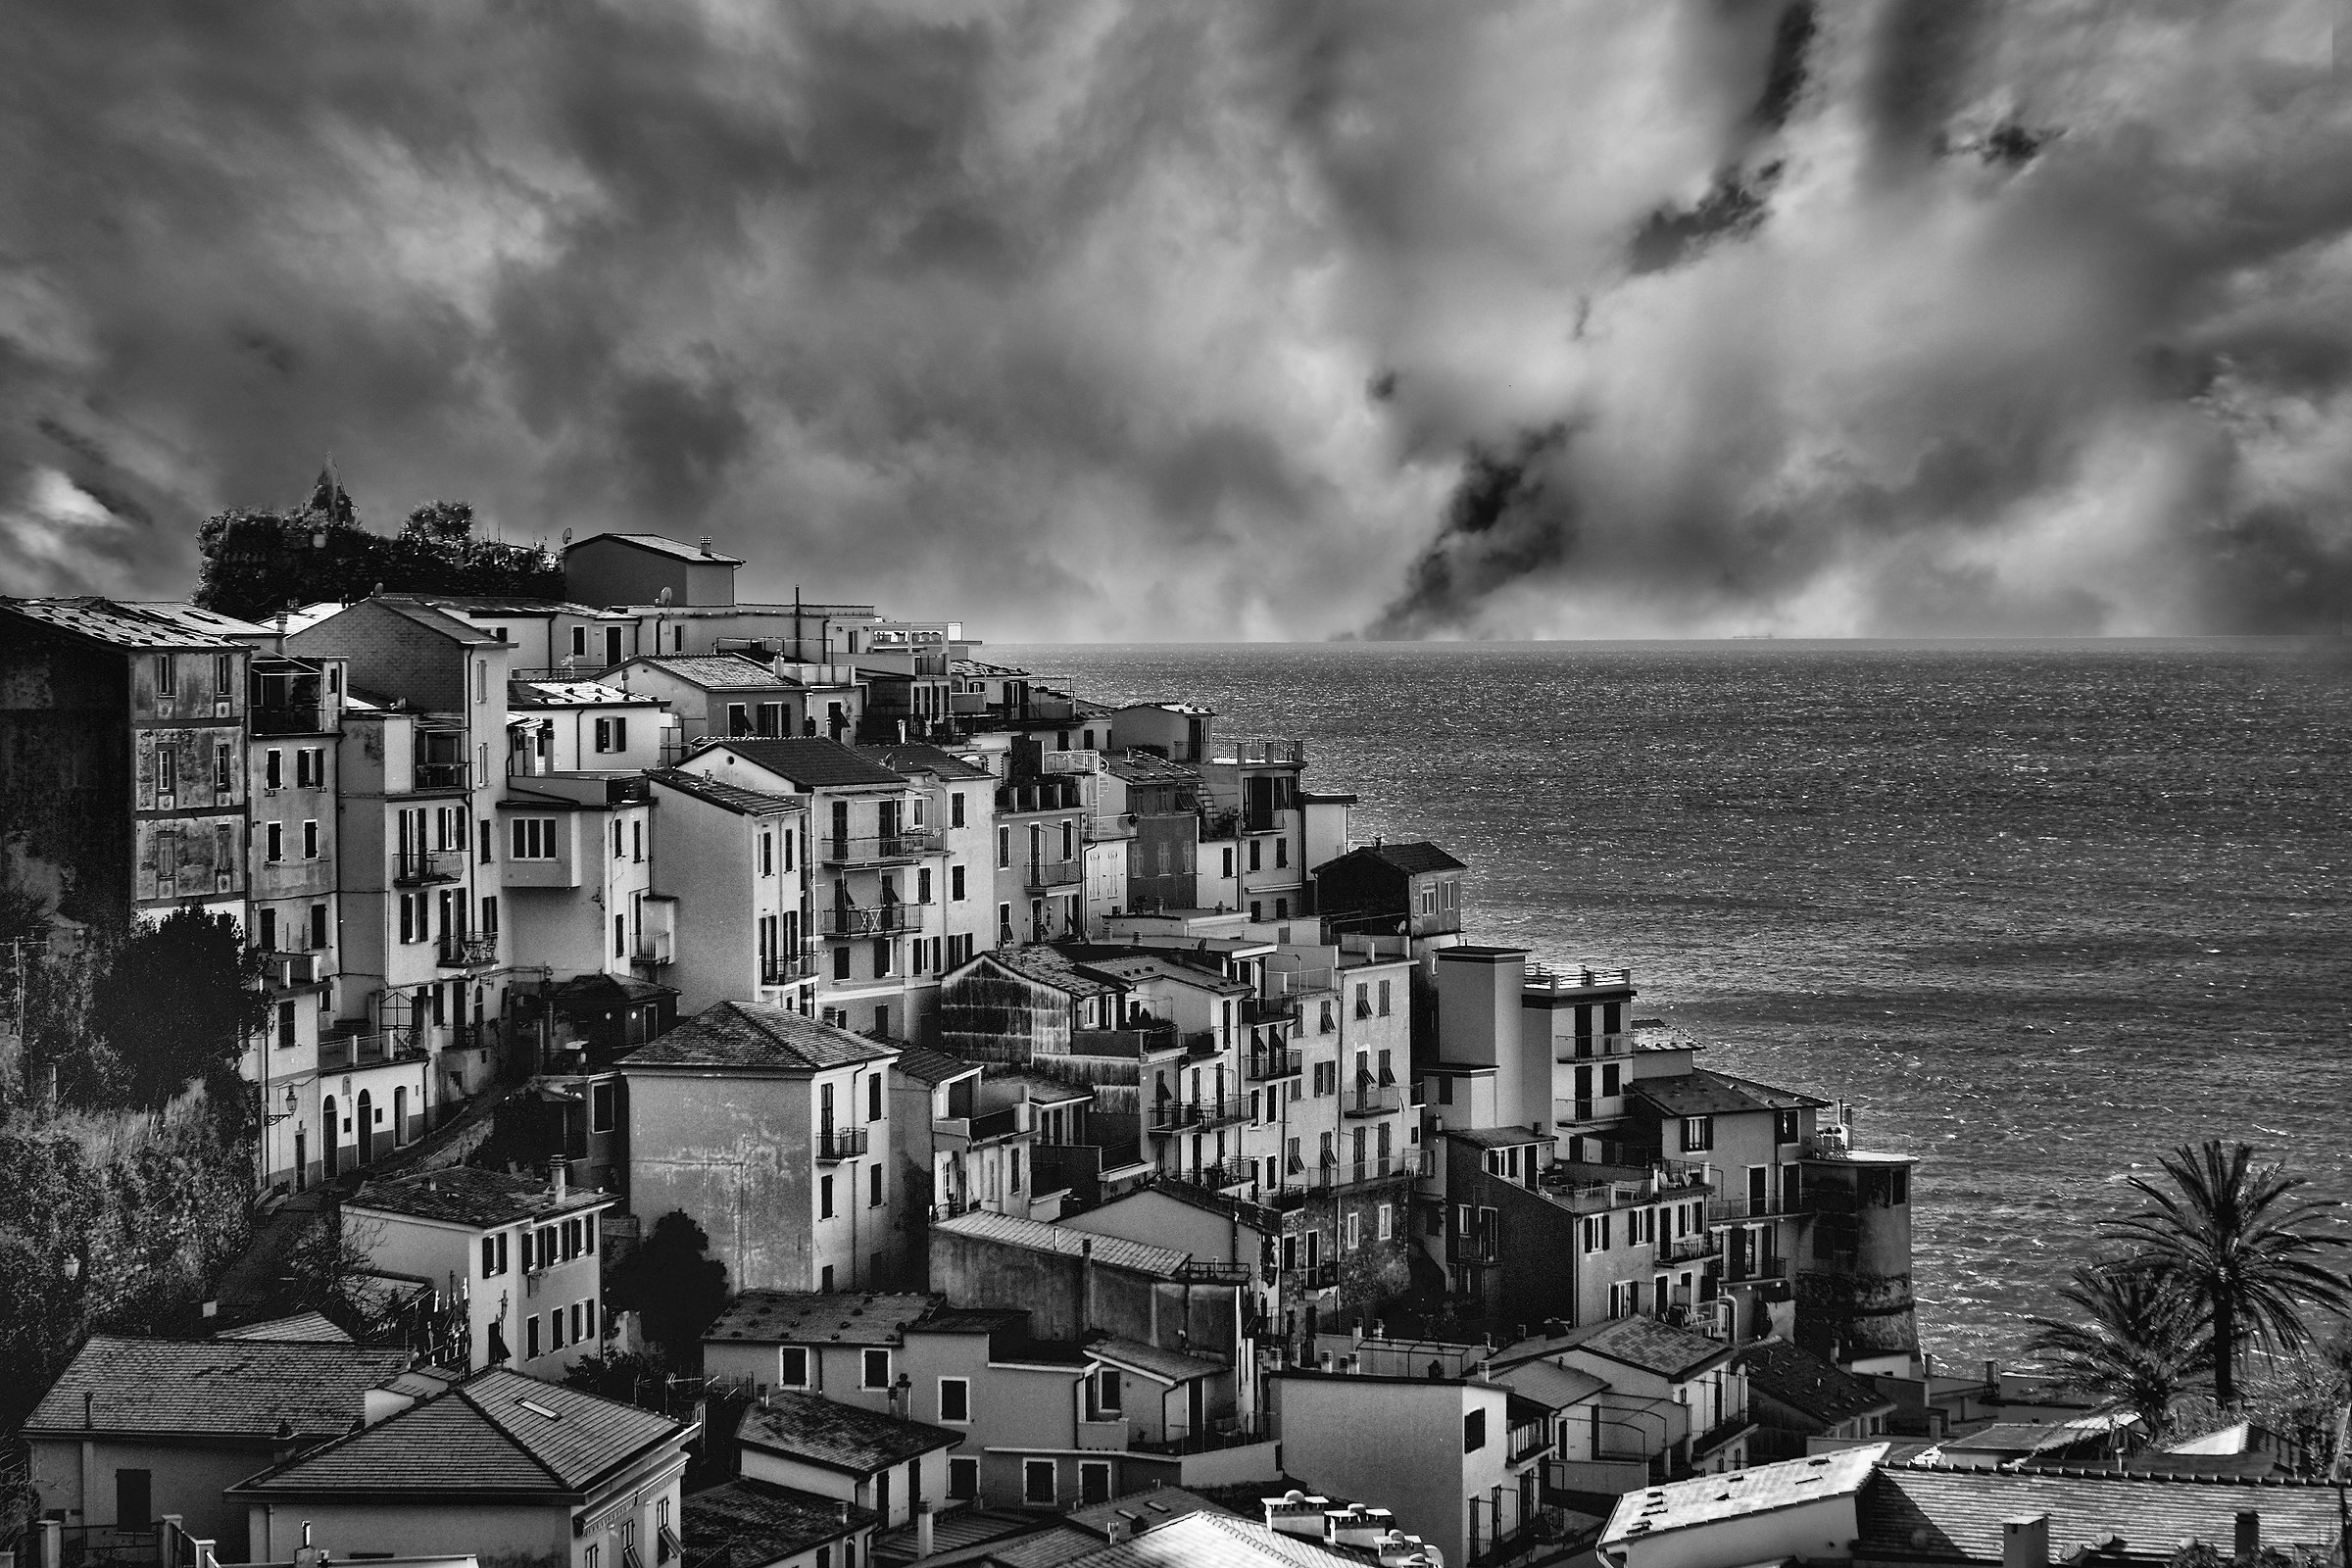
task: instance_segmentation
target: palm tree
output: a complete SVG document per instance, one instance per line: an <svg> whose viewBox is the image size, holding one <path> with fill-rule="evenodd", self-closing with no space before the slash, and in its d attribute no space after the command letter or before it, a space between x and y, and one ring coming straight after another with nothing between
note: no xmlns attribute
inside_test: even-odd
<svg viewBox="0 0 2352 1568"><path fill-rule="evenodd" d="M2160 1440L2170 1426L2173 1404L2200 1379L2209 1354L2203 1308L2197 1300L2130 1260L2076 1268L2060 1295L2076 1310L2068 1320L2033 1317L2035 1332L2026 1345L2027 1352L2049 1366L2067 1388L2097 1399L2102 1412L2131 1409L2147 1424L2150 1440Z"/></svg>
<svg viewBox="0 0 2352 1568"><path fill-rule="evenodd" d="M2309 1339L2302 1312L2308 1304L2341 1312L2352 1309L2352 1283L2321 1261L2327 1248L2345 1246L2352 1238L2319 1231L2322 1216L2341 1206L2332 1200L2295 1197L2309 1181L2287 1175L2281 1165L2254 1167L2251 1145L2225 1146L2218 1138L2193 1149L2184 1145L2159 1161L2167 1186L2141 1176L2129 1179L2150 1206L2106 1226L2138 1249L2134 1262L2198 1303L2206 1314L2215 1397L2226 1409L2236 1405L2236 1362L2249 1340L2276 1351L2296 1349Z"/></svg>

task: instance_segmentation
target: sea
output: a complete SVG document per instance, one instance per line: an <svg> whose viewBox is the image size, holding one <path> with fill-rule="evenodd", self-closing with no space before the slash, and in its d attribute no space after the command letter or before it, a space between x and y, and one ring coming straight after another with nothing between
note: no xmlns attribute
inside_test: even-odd
<svg viewBox="0 0 2352 1568"><path fill-rule="evenodd" d="M2100 1223L2137 1206L2128 1181L2176 1146L2212 1137L2249 1142L2331 1198L2352 1199L2352 640L2238 640L987 646L981 657L1029 668L1045 683L1106 702L1186 699L1215 708L1219 734L1301 739L1309 789L1355 792L1354 836L1434 841L1469 864L1465 932L1559 961L1634 969L1641 1015L1666 1018L1706 1042L1702 1065L1849 1102L1859 1146L1916 1154L1914 1276L1923 1345L1944 1364L2012 1359L2072 1267L2109 1250Z"/></svg>

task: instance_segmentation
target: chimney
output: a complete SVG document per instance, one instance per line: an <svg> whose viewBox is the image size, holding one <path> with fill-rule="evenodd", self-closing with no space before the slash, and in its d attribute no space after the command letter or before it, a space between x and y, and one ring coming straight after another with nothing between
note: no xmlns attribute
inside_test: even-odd
<svg viewBox="0 0 2352 1568"><path fill-rule="evenodd" d="M713 555L712 541L709 536L701 539L699 543L700 553L706 557Z"/></svg>
<svg viewBox="0 0 2352 1568"><path fill-rule="evenodd" d="M305 1520L302 1529L302 1544L295 1553L293 1558L294 1568L318 1568L328 1560L328 1552L313 1545L312 1523Z"/></svg>
<svg viewBox="0 0 2352 1568"><path fill-rule="evenodd" d="M848 1498L837 1499L837 1514L839 1522L845 1526L849 1524L851 1519L852 1503Z"/></svg>
<svg viewBox="0 0 2352 1568"><path fill-rule="evenodd" d="M2258 1511L2249 1509L2237 1510L2234 1517L2234 1558L2241 1563L2251 1563L2260 1549L2261 1542L2261 1519Z"/></svg>
<svg viewBox="0 0 2352 1568"><path fill-rule="evenodd" d="M559 1202L564 1200L566 1193L567 1161L564 1157L559 1156L549 1160L549 1188L552 1199Z"/></svg>
<svg viewBox="0 0 2352 1568"><path fill-rule="evenodd" d="M918 1560L929 1557L935 1550L935 1530L933 1505L926 1501L917 1504L915 1510L915 1539L914 1557Z"/></svg>
<svg viewBox="0 0 2352 1568"><path fill-rule="evenodd" d="M2006 1518L2002 1526L2003 1551L2002 1568L2049 1568L2049 1513L2043 1513Z"/></svg>
<svg viewBox="0 0 2352 1568"><path fill-rule="evenodd" d="M1122 1544L1129 1540L1132 1527L1130 1522L1122 1517L1105 1522L1104 1527L1104 1540L1111 1544Z"/></svg>
<svg viewBox="0 0 2352 1568"><path fill-rule="evenodd" d="M1333 1352L1326 1350L1318 1352L1317 1361L1317 1370L1329 1374L1335 1370L1335 1360Z"/></svg>
<svg viewBox="0 0 2352 1568"><path fill-rule="evenodd" d="M1330 1499L1319 1495L1307 1495L1298 1489L1292 1489L1282 1496L1261 1498L1266 1527L1275 1533L1320 1543L1325 1535L1324 1510Z"/></svg>
<svg viewBox="0 0 2352 1568"><path fill-rule="evenodd" d="M1327 1512L1327 1544L1331 1546L1375 1550L1382 1538L1396 1527L1393 1512L1384 1508L1368 1508L1359 1502L1346 1509Z"/></svg>

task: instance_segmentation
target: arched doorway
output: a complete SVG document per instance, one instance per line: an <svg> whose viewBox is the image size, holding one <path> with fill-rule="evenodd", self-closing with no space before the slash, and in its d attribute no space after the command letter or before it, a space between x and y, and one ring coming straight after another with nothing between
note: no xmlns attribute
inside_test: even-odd
<svg viewBox="0 0 2352 1568"><path fill-rule="evenodd" d="M337 1104L333 1096L323 1097L321 1104L323 1131L321 1151L323 1179L331 1181L338 1173L339 1125Z"/></svg>
<svg viewBox="0 0 2352 1568"><path fill-rule="evenodd" d="M392 1141L395 1148L404 1147L407 1139L407 1091L405 1086L396 1086L393 1101L392 1121Z"/></svg>
<svg viewBox="0 0 2352 1568"><path fill-rule="evenodd" d="M355 1150L357 1164L364 1168L371 1163L374 1148L371 1113L371 1092L363 1088L358 1094L357 1101Z"/></svg>

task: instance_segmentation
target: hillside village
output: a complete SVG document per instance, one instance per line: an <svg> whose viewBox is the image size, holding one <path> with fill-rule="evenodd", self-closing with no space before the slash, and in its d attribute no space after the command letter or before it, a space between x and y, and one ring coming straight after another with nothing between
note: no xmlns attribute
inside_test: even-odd
<svg viewBox="0 0 2352 1568"><path fill-rule="evenodd" d="M701 543L620 532L566 546L562 599L381 592L247 620L183 604L0 599L0 770L12 860L55 897L53 940L192 906L233 917L265 956L269 1020L243 1046L266 1236L331 1221L391 1332L365 1335L254 1288L223 1291L205 1339L91 1338L22 1431L38 1520L15 1555L41 1568L370 1559L490 1568L851 1568L920 1561L1013 1565L1610 1563L1613 1567L2168 1561L2181 1540L2328 1549L2341 1538L2332 1489L2278 1480L2258 1433L2164 1451L2040 1378L1945 1371L1921 1350L1910 1294L1914 1157L1864 1139L1843 1104L1710 1067L1706 1043L1645 1013L1634 972L1478 940L1466 866L1438 844L1359 839L1347 781L1318 778L1298 740L1234 734L1185 694L1110 707L993 661L959 623L895 620L868 604L738 602L739 560ZM611 1276L680 1214L725 1272L724 1305L683 1345L608 1300ZM667 1375L597 1393L581 1368L652 1351Z"/></svg>

